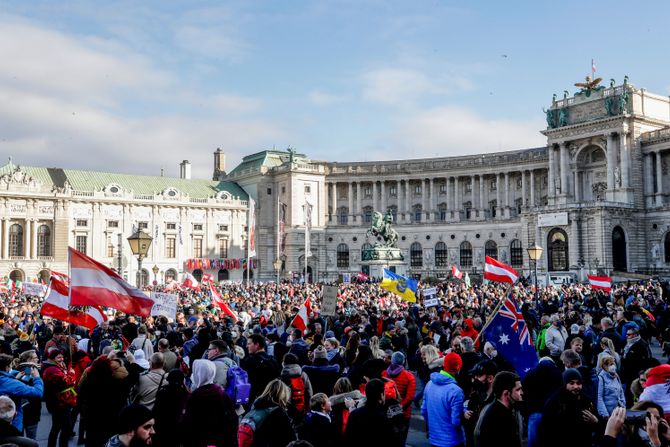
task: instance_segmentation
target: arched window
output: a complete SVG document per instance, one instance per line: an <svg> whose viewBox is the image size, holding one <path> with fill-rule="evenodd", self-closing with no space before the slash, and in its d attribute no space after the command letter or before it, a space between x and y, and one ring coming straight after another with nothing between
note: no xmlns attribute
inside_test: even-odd
<svg viewBox="0 0 670 447"><path fill-rule="evenodd" d="M422 206L420 205L415 205L413 208L413 218L414 222L421 222L422 220Z"/></svg>
<svg viewBox="0 0 670 447"><path fill-rule="evenodd" d="M448 263L448 252L447 245L441 241L436 244L435 249L435 266L439 268L440 267L447 267Z"/></svg>
<svg viewBox="0 0 670 447"><path fill-rule="evenodd" d="M498 256L498 249L497 244L496 242L492 240L488 240L485 244L485 255L497 260Z"/></svg>
<svg viewBox="0 0 670 447"><path fill-rule="evenodd" d="M16 256L23 256L24 251L23 236L23 227L19 224L13 224L9 230L9 257Z"/></svg>
<svg viewBox="0 0 670 447"><path fill-rule="evenodd" d="M338 245L337 250L337 268L349 268L349 247L343 243Z"/></svg>
<svg viewBox="0 0 670 447"><path fill-rule="evenodd" d="M373 247L373 245L369 243L364 243L361 248L361 260L364 261L368 260L369 252Z"/></svg>
<svg viewBox="0 0 670 447"><path fill-rule="evenodd" d="M396 223L397 221L397 207L395 206L392 206L388 207L388 210L391 214L393 219L393 223Z"/></svg>
<svg viewBox="0 0 670 447"><path fill-rule="evenodd" d="M410 267L422 267L423 263L422 248L420 243L414 241L410 247Z"/></svg>
<svg viewBox="0 0 670 447"><path fill-rule="evenodd" d="M510 243L510 251L511 265L514 267L522 267L523 263L523 252L521 240L515 239Z"/></svg>
<svg viewBox="0 0 670 447"><path fill-rule="evenodd" d="M460 266L463 268L467 268L472 267L473 259L472 245L467 241L463 241L460 245Z"/></svg>
<svg viewBox="0 0 670 447"><path fill-rule="evenodd" d="M466 219L470 219L472 215L472 202L470 201L463 203L463 208L465 211L465 213Z"/></svg>
<svg viewBox="0 0 670 447"><path fill-rule="evenodd" d="M341 225L347 225L348 223L348 219L349 209L346 207L341 207L338 212L338 223Z"/></svg>
<svg viewBox="0 0 670 447"><path fill-rule="evenodd" d="M192 274L199 283L202 279L203 272L201 269L197 269L193 271Z"/></svg>
<svg viewBox="0 0 670 447"><path fill-rule="evenodd" d="M49 226L45 225L41 225L38 229L37 234L37 257L47 257L51 256L51 239L50 230Z"/></svg>
<svg viewBox="0 0 670 447"><path fill-rule="evenodd" d="M229 271L226 269L219 269L217 277L218 281L218 282L225 281L229 279Z"/></svg>
<svg viewBox="0 0 670 447"><path fill-rule="evenodd" d="M548 265L549 271L567 271L569 267L568 246L568 241L567 234L561 229L556 228L551 230L548 236Z"/></svg>
<svg viewBox="0 0 670 447"><path fill-rule="evenodd" d="M169 269L165 271L165 281L166 283L170 281L168 280L176 280L177 276L177 274L176 270L172 269Z"/></svg>
<svg viewBox="0 0 670 447"><path fill-rule="evenodd" d="M623 272L627 271L627 256L626 237L624 231L619 225L613 228L612 237L612 253L614 270Z"/></svg>
<svg viewBox="0 0 670 447"><path fill-rule="evenodd" d="M363 210L363 219L364 223L370 223L372 222L373 208L369 206L365 206Z"/></svg>
<svg viewBox="0 0 670 447"><path fill-rule="evenodd" d="M447 220L447 205L444 203L443 203L438 206L439 220L443 222Z"/></svg>

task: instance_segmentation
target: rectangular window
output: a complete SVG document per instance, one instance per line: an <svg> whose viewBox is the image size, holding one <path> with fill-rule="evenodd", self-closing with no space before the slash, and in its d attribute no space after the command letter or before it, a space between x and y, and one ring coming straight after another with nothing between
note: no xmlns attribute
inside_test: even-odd
<svg viewBox="0 0 670 447"><path fill-rule="evenodd" d="M267 195L272 195L272 190L271 188L267 188Z"/></svg>
<svg viewBox="0 0 670 447"><path fill-rule="evenodd" d="M193 224L193 230L196 231L202 231L203 229L203 224Z"/></svg>
<svg viewBox="0 0 670 447"><path fill-rule="evenodd" d="M76 245L75 243L76 250L82 253L86 254L87 250L87 236L85 235L77 235L76 238Z"/></svg>
<svg viewBox="0 0 670 447"><path fill-rule="evenodd" d="M144 230L148 229L148 222L138 222L138 224L137 226L139 230Z"/></svg>
<svg viewBox="0 0 670 447"><path fill-rule="evenodd" d="M219 239L219 258L227 258L228 256L228 240L226 239Z"/></svg>
<svg viewBox="0 0 670 447"><path fill-rule="evenodd" d="M465 192L471 192L473 187L472 181L471 183L469 183L465 184Z"/></svg>
<svg viewBox="0 0 670 447"><path fill-rule="evenodd" d="M228 230L228 225L224 225L222 224L218 225L219 232L227 232Z"/></svg>
<svg viewBox="0 0 670 447"><path fill-rule="evenodd" d="M420 185L415 185L415 194L420 195L422 192L422 186Z"/></svg>
<svg viewBox="0 0 670 447"><path fill-rule="evenodd" d="M286 193L286 188L287 187L283 186L281 188L281 193L284 194Z"/></svg>
<svg viewBox="0 0 670 447"><path fill-rule="evenodd" d="M118 228L119 226L119 221L115 220L109 220L107 224L108 228Z"/></svg>
<svg viewBox="0 0 670 447"><path fill-rule="evenodd" d="M372 197L372 188L369 186L365 186L364 189L364 195L367 199L368 198Z"/></svg>
<svg viewBox="0 0 670 447"><path fill-rule="evenodd" d="M193 239L193 257L196 258L201 258L202 256L202 239L200 238L195 238L197 239Z"/></svg>
<svg viewBox="0 0 670 447"><path fill-rule="evenodd" d="M446 190L447 186L446 184L441 184L439 188L439 193L442 194L446 194Z"/></svg>
<svg viewBox="0 0 670 447"><path fill-rule="evenodd" d="M166 240L165 253L165 257L168 258L176 258L176 238L174 237L167 237Z"/></svg>
<svg viewBox="0 0 670 447"><path fill-rule="evenodd" d="M391 185L393 186L390 186L389 191L390 197L397 197L397 189L395 185Z"/></svg>
<svg viewBox="0 0 670 447"><path fill-rule="evenodd" d="M79 227L87 227L88 225L88 220L84 219L77 219L76 222L76 226Z"/></svg>
<svg viewBox="0 0 670 447"><path fill-rule="evenodd" d="M305 185L304 190L305 194L311 194L311 186L307 185Z"/></svg>
<svg viewBox="0 0 670 447"><path fill-rule="evenodd" d="M496 191L497 189L497 182L494 178L494 180L491 180L490 185L490 190L492 191Z"/></svg>
<svg viewBox="0 0 670 447"><path fill-rule="evenodd" d="M176 230L176 223L166 223L166 230Z"/></svg>
<svg viewBox="0 0 670 447"><path fill-rule="evenodd" d="M113 258L114 256L114 250L115 246L113 242L112 241L111 237L108 237L107 244L107 250L106 250L108 259L109 258Z"/></svg>

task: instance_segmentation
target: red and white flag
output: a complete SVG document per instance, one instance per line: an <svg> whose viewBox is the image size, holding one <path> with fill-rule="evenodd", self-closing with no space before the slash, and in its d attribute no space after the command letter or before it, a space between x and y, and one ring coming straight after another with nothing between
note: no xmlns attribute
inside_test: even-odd
<svg viewBox="0 0 670 447"><path fill-rule="evenodd" d="M514 284L518 279L519 275L517 271L511 267L488 256L485 256L485 262L484 279L488 280Z"/></svg>
<svg viewBox="0 0 670 447"><path fill-rule="evenodd" d="M463 275L463 273L454 265L452 265L451 270L451 272L452 276L460 280L462 279Z"/></svg>
<svg viewBox="0 0 670 447"><path fill-rule="evenodd" d="M52 270L51 273L51 277L63 282L64 282L69 285L69 280L70 282L68 275L55 271Z"/></svg>
<svg viewBox="0 0 670 447"><path fill-rule="evenodd" d="M234 321L238 321L238 316L236 312L230 308L228 304L224 301L220 294L214 285L210 282L209 284L211 297L214 303L227 315L231 317Z"/></svg>
<svg viewBox="0 0 670 447"><path fill-rule="evenodd" d="M93 306L87 307L85 311L77 309L70 309L68 305L69 300L67 283L57 278L57 275L52 275L47 296L40 310L41 315L51 317L55 319L71 323L76 325L85 327L91 330L103 322L108 318L100 307Z"/></svg>
<svg viewBox="0 0 670 447"><path fill-rule="evenodd" d="M152 299L140 290L130 285L111 269L69 246L70 270L71 274L70 283L70 306L101 306L116 309L128 314L143 316L149 316L154 303Z"/></svg>
<svg viewBox="0 0 670 447"><path fill-rule="evenodd" d="M167 283L165 287L165 291L172 291L176 290L181 291L182 289L181 284L177 281L170 279Z"/></svg>
<svg viewBox="0 0 670 447"><path fill-rule="evenodd" d="M610 292L612 287L612 278L605 276L598 276L588 275L588 277L590 284L593 289L601 289L607 292Z"/></svg>
<svg viewBox="0 0 670 447"><path fill-rule="evenodd" d="M184 275L182 283L182 287L185 288L189 288L193 290L200 290L200 284L198 281L191 273L185 272Z"/></svg>
<svg viewBox="0 0 670 447"><path fill-rule="evenodd" d="M369 279L368 275L365 274L361 272L358 272L356 275L357 279L361 281L368 281Z"/></svg>
<svg viewBox="0 0 670 447"><path fill-rule="evenodd" d="M202 275L202 282L208 284L212 282L213 280L213 278L211 274L206 273Z"/></svg>
<svg viewBox="0 0 670 447"><path fill-rule="evenodd" d="M311 302L308 297L300 308L298 313L291 323L292 327L299 329L304 333L310 318L312 315Z"/></svg>

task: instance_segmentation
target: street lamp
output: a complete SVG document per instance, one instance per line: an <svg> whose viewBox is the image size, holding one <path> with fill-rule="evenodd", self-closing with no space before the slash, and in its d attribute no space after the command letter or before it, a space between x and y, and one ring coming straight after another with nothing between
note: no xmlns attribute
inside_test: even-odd
<svg viewBox="0 0 670 447"><path fill-rule="evenodd" d="M159 267L156 265L154 265L152 269L152 271L154 274L154 280L156 285L158 284L157 277L157 276L159 272Z"/></svg>
<svg viewBox="0 0 670 447"><path fill-rule="evenodd" d="M147 254L152 242L152 237L140 229L127 238L132 252L138 259L138 268L136 286L140 289L141 285L142 260Z"/></svg>
<svg viewBox="0 0 670 447"><path fill-rule="evenodd" d="M276 272L276 283L279 284L279 279L280 271L282 263L281 259L277 258L273 263L273 266Z"/></svg>
<svg viewBox="0 0 670 447"><path fill-rule="evenodd" d="M527 248L527 253L530 259L534 261L534 266L535 276L534 280L535 288L535 300L536 308L539 312L538 292L537 281L537 262L541 257L543 252L543 248L535 244L531 247Z"/></svg>

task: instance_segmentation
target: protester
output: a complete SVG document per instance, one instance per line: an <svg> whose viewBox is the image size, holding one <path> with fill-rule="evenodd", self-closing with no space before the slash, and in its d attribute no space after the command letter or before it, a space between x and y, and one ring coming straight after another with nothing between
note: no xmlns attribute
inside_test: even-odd
<svg viewBox="0 0 670 447"><path fill-rule="evenodd" d="M384 382L378 379L372 379L366 384L365 389L366 400L363 407L355 409L350 413L345 432L345 444L349 447L369 447L373 445L388 446L394 445L391 436L392 429L384 407L385 395L385 389Z"/></svg>
<svg viewBox="0 0 670 447"><path fill-rule="evenodd" d="M74 371L65 364L63 353L57 348L51 347L48 354L48 360L43 363L44 397L47 410L51 413L52 423L48 438L48 447L55 447L58 439L58 447L67 447L73 431L72 410L76 405L75 376Z"/></svg>
<svg viewBox="0 0 670 447"><path fill-rule="evenodd" d="M512 447L522 447L522 426L515 408L515 404L523 400L523 392L520 377L512 372L502 371L496 375L493 381L492 389L495 400L483 410L476 427L474 437L476 447L492 447L500 445Z"/></svg>
<svg viewBox="0 0 670 447"><path fill-rule="evenodd" d="M151 410L146 407L139 404L131 404L123 409L119 415L117 434L110 438L104 447L139 447L152 445L152 439L155 433L154 427L155 423Z"/></svg>
<svg viewBox="0 0 670 447"><path fill-rule="evenodd" d="M165 380L165 384L157 393L153 413L155 416L155 445L162 447L179 447L179 425L184 413L189 392L186 386L186 379L182 371L178 369L173 369L167 373Z"/></svg>
<svg viewBox="0 0 670 447"><path fill-rule="evenodd" d="M296 439L291 420L287 413L291 392L290 388L279 379L274 379L268 383L263 392L254 402L250 410L240 421L238 433L238 446L243 447L249 446L258 447L283 447Z"/></svg>
<svg viewBox="0 0 670 447"><path fill-rule="evenodd" d="M307 414L302 425L299 427L299 438L308 442L315 447L333 447L338 446L338 436L337 429L333 423L330 415L332 407L327 395L323 393L318 393L313 395L310 401L310 410Z"/></svg>
<svg viewBox="0 0 670 447"><path fill-rule="evenodd" d="M23 437L21 431L16 428L12 423L12 421L15 417L16 413L16 405L12 399L5 395L0 395L0 445L10 445L20 447L38 447L39 443L34 440L27 437Z"/></svg>

